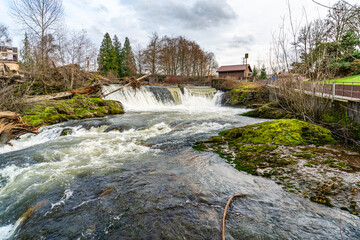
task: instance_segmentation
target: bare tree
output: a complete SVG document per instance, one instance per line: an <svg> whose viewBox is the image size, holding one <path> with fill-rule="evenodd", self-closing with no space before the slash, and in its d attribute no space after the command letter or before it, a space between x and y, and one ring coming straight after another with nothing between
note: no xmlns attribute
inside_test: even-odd
<svg viewBox="0 0 360 240"><path fill-rule="evenodd" d="M140 45L138 45L134 55L137 67L138 73L138 74L142 75L144 70L144 65L146 57L144 48L143 50Z"/></svg>
<svg viewBox="0 0 360 240"><path fill-rule="evenodd" d="M0 45L7 45L11 44L12 41L10 37L9 36L8 30L6 26L2 24L0 24Z"/></svg>
<svg viewBox="0 0 360 240"><path fill-rule="evenodd" d="M158 72L158 66L160 47L160 40L157 34L158 33L153 33L152 38L151 36L150 42L147 47L144 53L145 55L145 66L149 72L153 75L156 75Z"/></svg>
<svg viewBox="0 0 360 240"><path fill-rule="evenodd" d="M47 57L46 54L46 44L48 36L50 35L55 28L57 23L62 19L63 15L63 11L62 0L12 0L10 3L10 12L13 17L29 31L27 32L34 34L40 42L41 64L44 65Z"/></svg>
<svg viewBox="0 0 360 240"><path fill-rule="evenodd" d="M137 59L138 65L140 62L140 58L143 58L145 69L152 74L163 73L161 74L188 77L203 77L214 73L214 71L217 67L217 63L215 59L215 54L206 52L195 42L189 40L182 36L172 37L165 36L160 39L155 33L144 51L144 56L141 55L141 52L138 53Z"/></svg>
<svg viewBox="0 0 360 240"><path fill-rule="evenodd" d="M334 5L329 11L327 21L329 29L329 33L332 37L334 41L339 41L341 37L346 31L350 30L354 30L353 22L356 22L356 16L357 14L356 7L351 5L351 6L344 2L340 1Z"/></svg>

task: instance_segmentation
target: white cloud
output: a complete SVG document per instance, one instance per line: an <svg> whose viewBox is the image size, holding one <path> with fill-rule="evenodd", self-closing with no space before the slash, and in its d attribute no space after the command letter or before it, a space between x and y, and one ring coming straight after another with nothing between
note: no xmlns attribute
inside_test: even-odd
<svg viewBox="0 0 360 240"><path fill-rule="evenodd" d="M202 48L215 53L220 65L241 63L244 53L249 51L251 64L257 63L258 59L266 59L269 51L271 39L271 33L277 31L281 22L281 16L288 16L287 0L278 0L274 1L264 0L247 1L243 0L108 0L104 1L92 0L83 0L79 1L69 0L63 0L65 11L65 24L71 29L77 30L86 29L90 36L97 45L101 43L103 36L107 32L112 35L117 34L121 41L127 36L130 40L133 47L139 44L145 46L152 32L158 32L159 36L167 35L172 36L182 35L199 43ZM302 8L306 9L308 19L313 19L326 14L326 9L320 8L311 1L290 1L293 11L293 19L304 20ZM0 22L9 26L10 32L14 38L14 43L20 46L23 33L8 14L8 0L0 0ZM326 3L334 4L337 0L327 0ZM356 4L357 0L348 0L348 1Z"/></svg>

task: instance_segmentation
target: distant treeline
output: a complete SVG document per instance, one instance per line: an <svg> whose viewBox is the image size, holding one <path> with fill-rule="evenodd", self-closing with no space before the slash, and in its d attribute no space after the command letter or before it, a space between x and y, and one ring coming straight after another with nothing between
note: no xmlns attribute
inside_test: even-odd
<svg viewBox="0 0 360 240"><path fill-rule="evenodd" d="M106 32L101 46L98 59L99 67L99 71L104 74L114 73L119 77L131 76L137 74L149 73L153 75L163 74L164 75L171 75L193 77L203 77L214 73L218 66L213 53L206 52L195 42L189 40L182 36L172 38L167 36L160 38L155 32L152 36L146 48L139 48L133 54L129 39L126 37L123 49L116 35L111 41L110 35Z"/></svg>

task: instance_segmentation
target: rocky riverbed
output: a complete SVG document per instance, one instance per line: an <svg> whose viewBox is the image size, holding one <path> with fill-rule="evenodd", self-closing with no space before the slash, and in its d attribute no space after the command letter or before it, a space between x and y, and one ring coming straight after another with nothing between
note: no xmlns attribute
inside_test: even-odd
<svg viewBox="0 0 360 240"><path fill-rule="evenodd" d="M328 130L316 125L293 119L283 119L222 131L219 135L204 141L197 142L194 148L198 150L215 152L232 164L236 169L252 174L269 178L281 185L289 192L302 196L320 204L341 209L359 216L360 210L360 153L343 147L338 146Z"/></svg>

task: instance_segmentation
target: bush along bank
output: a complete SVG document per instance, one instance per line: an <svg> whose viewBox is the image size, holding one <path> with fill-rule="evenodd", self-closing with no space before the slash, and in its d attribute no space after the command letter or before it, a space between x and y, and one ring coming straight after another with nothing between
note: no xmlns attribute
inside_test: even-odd
<svg viewBox="0 0 360 240"><path fill-rule="evenodd" d="M33 126L37 127L54 124L62 122L73 119L78 119L98 117L103 117L107 115L122 114L124 113L123 109L120 103L118 102L108 100L104 100L100 98L91 98L86 96L76 95L72 99L60 100L49 100L41 102L38 104L30 106L25 106L21 113L23 121Z"/></svg>
<svg viewBox="0 0 360 240"><path fill-rule="evenodd" d="M208 151L215 152L232 164L239 170L255 175L272 179L282 186L289 192L304 196L312 201L331 207L337 207L356 215L360 214L360 154L335 145L337 143L332 136L330 131L317 125L294 119L282 119L223 131L218 135L207 140L198 142L194 145L194 149L201 151Z"/></svg>

